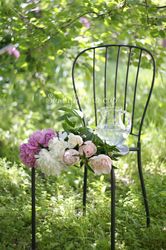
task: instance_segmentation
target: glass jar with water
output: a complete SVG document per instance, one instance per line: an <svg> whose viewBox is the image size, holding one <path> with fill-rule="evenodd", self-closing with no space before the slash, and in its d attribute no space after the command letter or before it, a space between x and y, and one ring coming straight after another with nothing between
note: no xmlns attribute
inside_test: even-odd
<svg viewBox="0 0 166 250"><path fill-rule="evenodd" d="M121 109L116 109L109 107L103 107L97 111L97 120L98 124L96 130L96 132L100 138L110 145L115 145L119 150L121 154L127 154L129 150L127 146L123 145L124 142L127 138L130 133L131 129L131 117L129 113L128 112Z"/></svg>

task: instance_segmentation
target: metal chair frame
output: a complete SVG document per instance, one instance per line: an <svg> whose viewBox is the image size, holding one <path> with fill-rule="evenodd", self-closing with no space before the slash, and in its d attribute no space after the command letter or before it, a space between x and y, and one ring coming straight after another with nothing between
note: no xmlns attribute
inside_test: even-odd
<svg viewBox="0 0 166 250"><path fill-rule="evenodd" d="M146 222L147 228L150 224L150 217L149 208L145 186L143 175L142 167L141 152L141 133L144 120L152 92L155 78L155 73L156 69L155 62L154 58L150 51L144 48L137 46L118 44L109 44L105 45L96 46L85 49L78 54L75 59L72 66L72 78L73 88L75 95L76 100L80 111L83 111L80 102L77 91L77 88L75 78L75 68L77 64L78 60L84 53L88 51L92 51L93 55L93 65L92 69L93 87L93 101L94 105L95 125L97 125L97 117L96 94L96 80L95 76L96 56L96 51L99 49L105 49L105 54L104 77L104 98L106 101L107 93L107 72L108 54L108 50L111 46L117 49L116 67L115 73L114 94L114 108L116 108L117 86L117 82L119 62L120 53L122 48L126 48L128 51L128 56L126 76L125 82L124 101L124 105L123 107L126 111L127 90L128 86L128 80L130 64L132 50L134 49L139 51L138 63L134 88L133 93L134 94L132 106L132 114L131 112L132 122L131 132L130 134L137 137L137 147L130 147L129 150L137 153L137 157L138 169L143 198L146 216ZM140 124L139 127L138 134L133 134L133 126L135 110L136 98L137 87L142 55L143 52L147 54L150 58L152 67L152 78L148 96L147 97ZM112 169L111 174L111 234L111 250L115 249L115 176L114 169ZM83 206L84 214L86 213L87 181L88 174L88 170L86 165L84 169L83 202ZM83 119L84 126L86 125L84 117ZM107 106L107 104L105 101L104 105Z"/></svg>

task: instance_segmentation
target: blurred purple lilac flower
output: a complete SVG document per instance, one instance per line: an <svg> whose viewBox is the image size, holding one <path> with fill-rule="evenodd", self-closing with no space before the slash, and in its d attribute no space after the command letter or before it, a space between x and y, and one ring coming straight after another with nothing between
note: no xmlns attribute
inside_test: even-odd
<svg viewBox="0 0 166 250"><path fill-rule="evenodd" d="M16 48L14 45L11 45L6 48L6 52L10 55L11 55L18 59L20 57L20 53Z"/></svg>
<svg viewBox="0 0 166 250"><path fill-rule="evenodd" d="M89 20L85 17L81 17L80 20L80 21L88 30L90 28L90 24Z"/></svg>

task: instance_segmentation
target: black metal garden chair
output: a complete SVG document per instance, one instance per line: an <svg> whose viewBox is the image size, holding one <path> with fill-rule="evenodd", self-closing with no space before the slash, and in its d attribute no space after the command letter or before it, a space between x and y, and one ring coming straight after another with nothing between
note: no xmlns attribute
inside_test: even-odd
<svg viewBox="0 0 166 250"><path fill-rule="evenodd" d="M145 116L152 92L155 78L155 61L151 52L144 48L138 46L124 45L117 45L109 44L88 48L79 53L75 59L72 68L72 77L74 92L79 109L85 114L83 119L84 125L93 123L92 118L94 118L94 123L97 127L98 115L97 109L103 106L107 107L111 105L114 109L118 106L130 112L132 122L130 136L136 138L135 145L130 146L128 151L136 152L137 156L138 169L146 215L146 223L148 227L150 224L150 219L149 208L142 170L141 151L141 134ZM112 194L111 203L111 233L112 237L111 241L112 249L114 249L115 225L115 180L114 169L112 169L111 176L111 190ZM86 210L87 178L88 169L85 166L84 171L83 199L84 213Z"/></svg>

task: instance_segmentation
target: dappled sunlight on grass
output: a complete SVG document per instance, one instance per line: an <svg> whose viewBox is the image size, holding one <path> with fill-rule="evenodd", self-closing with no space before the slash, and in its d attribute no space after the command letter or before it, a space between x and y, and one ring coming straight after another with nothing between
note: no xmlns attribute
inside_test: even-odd
<svg viewBox="0 0 166 250"><path fill-rule="evenodd" d="M110 185L108 176L97 177L90 173L89 174L87 201L87 216L82 216L82 180L80 170L73 168L67 173L62 174L59 178L51 177L46 179L39 172L37 175L37 194L36 198L37 220L37 235L38 249L72 249L87 250L96 249L108 250L110 247ZM135 155L131 154L123 159L118 163L116 171L117 181L116 210L117 225L116 234L117 239L116 245L119 250L130 249L128 250L149 249L155 250L160 247L164 249L165 239L165 227L163 218L165 211L165 204L164 200L165 196L165 187L164 164L160 162L157 163L158 159L147 159L149 155L145 156L144 173L149 201L151 218L151 227L147 229L145 225L145 216L139 180L136 166ZM27 169L13 167L4 160L1 160L0 165L1 188L3 188L3 192L0 197L1 203L0 215L2 219L2 223L3 227L8 227L8 231L5 230L1 231L1 249L5 249L6 246L10 246L6 249L26 249L30 244L30 173ZM148 150L148 144L146 144L144 150ZM13 189L14 184L17 189ZM13 237L8 237L11 233ZM22 235L26 235L23 240ZM11 193L11 184L13 191Z"/></svg>

